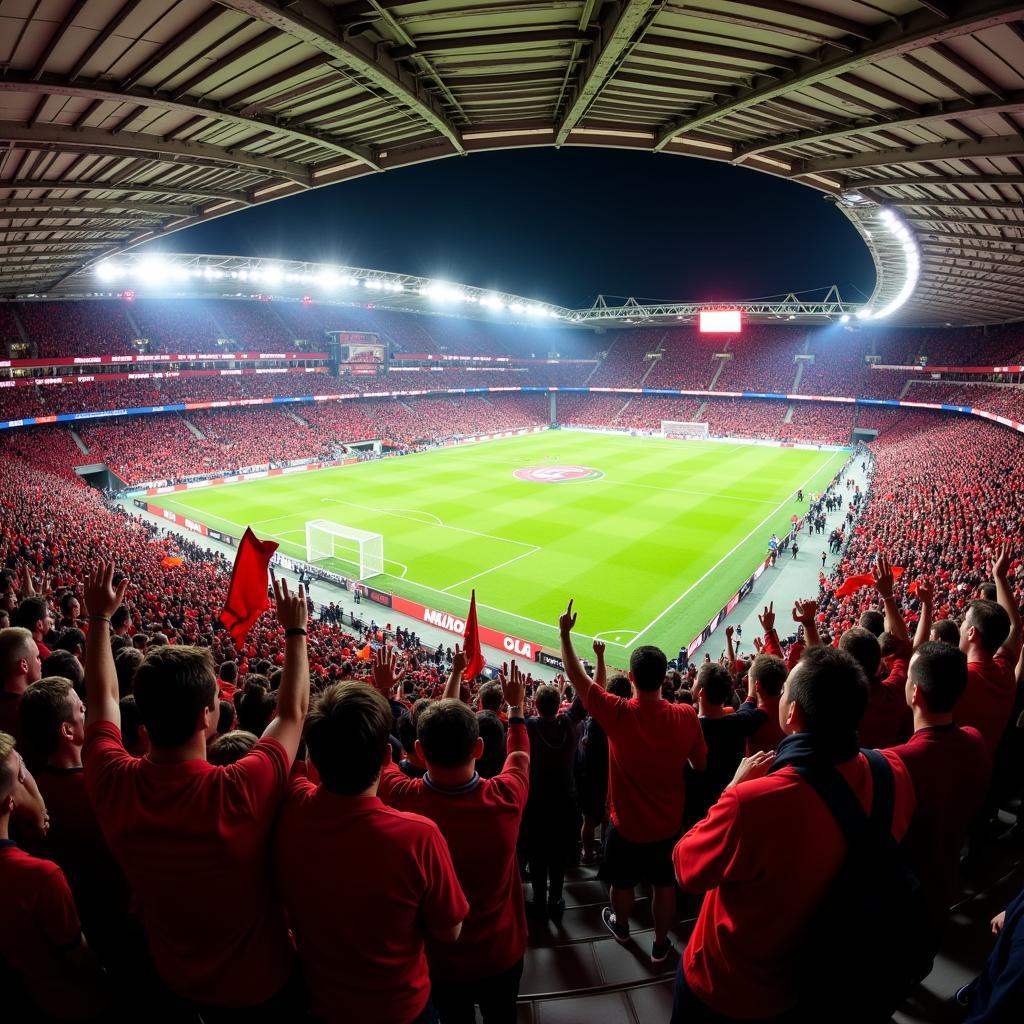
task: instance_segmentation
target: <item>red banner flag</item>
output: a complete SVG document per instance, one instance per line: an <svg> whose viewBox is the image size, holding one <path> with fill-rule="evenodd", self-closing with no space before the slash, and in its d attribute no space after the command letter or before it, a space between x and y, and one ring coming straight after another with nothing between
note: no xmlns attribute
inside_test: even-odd
<svg viewBox="0 0 1024 1024"><path fill-rule="evenodd" d="M271 606L267 591L269 561L279 545L273 541L260 541L248 526L239 544L225 605L219 617L220 621L231 635L236 647L240 650L250 630L260 615Z"/></svg>
<svg viewBox="0 0 1024 1024"><path fill-rule="evenodd" d="M467 659L467 665L462 678L467 682L471 682L478 676L485 666L485 660L482 654L475 596L475 589L471 593L471 605L466 621L464 636L464 649Z"/></svg>
<svg viewBox="0 0 1024 1024"><path fill-rule="evenodd" d="M859 589L873 585L873 577L869 574L860 574L846 577L840 585L834 592L836 597L844 597L856 593Z"/></svg>

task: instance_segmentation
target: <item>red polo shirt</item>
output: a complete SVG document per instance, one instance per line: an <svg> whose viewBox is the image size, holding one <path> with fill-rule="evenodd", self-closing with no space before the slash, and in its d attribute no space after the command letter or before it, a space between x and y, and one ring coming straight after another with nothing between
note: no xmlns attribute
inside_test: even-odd
<svg viewBox="0 0 1024 1024"><path fill-rule="evenodd" d="M269 852L271 827L287 785L289 766L286 750L274 739L263 739L233 766L216 767L201 759L167 765L131 756L124 749L118 727L103 720L89 725L83 750L86 785L102 830L140 905L156 966L166 984L180 995L200 1003L241 1008L267 1001L285 986L291 971L293 955L281 907L273 889ZM211 899L230 912L210 913Z"/></svg>
<svg viewBox="0 0 1024 1024"><path fill-rule="evenodd" d="M590 686L585 702L588 712L607 734L609 747L609 795L612 823L626 840L633 843L649 843L676 837L681 830L685 800L684 768L688 760L706 749L698 716L693 707L683 704L671 704L662 699L619 698L596 686Z"/></svg>
<svg viewBox="0 0 1024 1024"><path fill-rule="evenodd" d="M527 940L524 901L516 854L520 823L528 794L530 769L509 756L501 773L488 780L475 775L468 785L457 789L442 788L431 782L429 774L421 779L409 779L389 760L382 771L379 789L380 798L392 807L421 814L437 823L449 846L458 879L471 906L457 944L428 943L431 973L446 981L484 978L505 972L524 956ZM530 750L525 724L513 721L508 728L507 748L509 755Z"/></svg>
<svg viewBox="0 0 1024 1024"><path fill-rule="evenodd" d="M1020 649L1012 650L1004 646L991 658L985 657L968 663L968 685L953 711L957 724L973 726L985 740L990 752L994 753L1008 724L1014 705L1016 690L1015 668L1020 655Z"/></svg>
<svg viewBox="0 0 1024 1024"><path fill-rule="evenodd" d="M936 921L943 921L960 887L959 862L960 854L970 824L984 802L992 772L992 758L981 734L973 728L950 725L919 729L908 742L883 752L891 761L896 757L904 764L913 783L916 799L916 809L901 849L920 880Z"/></svg>
<svg viewBox="0 0 1024 1024"><path fill-rule="evenodd" d="M13 841L3 839L0 843L0 938L0 958L8 963L24 980L35 1003L58 1019L72 1020L84 1017L79 992L63 959L62 951L76 947L82 931L69 886L61 869L51 861L36 858L21 850Z"/></svg>
<svg viewBox="0 0 1024 1024"><path fill-rule="evenodd" d="M796 1001L793 954L820 901L840 869L846 850L846 842L827 805L792 767L727 788L704 820L692 828L676 845L673 856L677 878L684 889L706 893L699 918L685 950L683 962L687 984L707 1007L730 1018L769 1018L790 1009ZM914 807L913 785L903 765L894 762L895 806L893 833L899 839L906 832ZM870 808L872 788L871 768L863 754L837 766L867 812Z"/></svg>
<svg viewBox="0 0 1024 1024"><path fill-rule="evenodd" d="M426 932L452 928L466 917L469 906L458 883L447 844L435 823L425 818L388 808L377 797L347 797L334 794L298 776L291 783L275 835L275 861L278 884L295 937L317 1020L329 1022L380 1020L404 1024L417 1018L429 1000L430 982L424 944ZM314 864L326 868L311 875Z"/></svg>

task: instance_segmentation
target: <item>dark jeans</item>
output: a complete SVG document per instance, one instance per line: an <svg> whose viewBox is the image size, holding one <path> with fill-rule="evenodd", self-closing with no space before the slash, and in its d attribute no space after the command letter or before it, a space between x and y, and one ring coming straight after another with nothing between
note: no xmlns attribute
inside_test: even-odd
<svg viewBox="0 0 1024 1024"><path fill-rule="evenodd" d="M536 802L527 805L525 817L525 851L534 903L556 902L562 898L565 872L575 846L577 813L574 801Z"/></svg>
<svg viewBox="0 0 1024 1024"><path fill-rule="evenodd" d="M517 1015L517 1000L523 969L523 959L504 972L497 975L465 982L432 981L431 999L442 1024L476 1024L475 1006L479 1005L484 1024L515 1024Z"/></svg>

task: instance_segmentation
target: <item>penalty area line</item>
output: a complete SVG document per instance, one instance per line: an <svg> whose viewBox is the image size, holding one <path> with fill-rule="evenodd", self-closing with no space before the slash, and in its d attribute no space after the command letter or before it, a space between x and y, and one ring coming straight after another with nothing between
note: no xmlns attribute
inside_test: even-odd
<svg viewBox="0 0 1024 1024"><path fill-rule="evenodd" d="M769 514L702 575L640 631L633 639L634 643L670 612L736 552L741 547L745 544L775 516L780 512L791 499L791 491ZM827 466L827 461L816 468L797 489L803 489Z"/></svg>

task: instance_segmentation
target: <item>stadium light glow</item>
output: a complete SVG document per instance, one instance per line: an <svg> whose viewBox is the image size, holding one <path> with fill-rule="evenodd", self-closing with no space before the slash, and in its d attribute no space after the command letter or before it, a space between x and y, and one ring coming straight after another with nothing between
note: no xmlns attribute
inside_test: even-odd
<svg viewBox="0 0 1024 1024"><path fill-rule="evenodd" d="M732 309L730 310L700 310L699 315L699 333L740 333L742 325L742 319L740 310Z"/></svg>
<svg viewBox="0 0 1024 1024"><path fill-rule="evenodd" d="M905 267L903 284L897 294L883 308L874 310L869 307L865 307L857 311L857 319L882 319L889 316L907 302L914 291L920 274L920 252L913 234L892 208L883 208L879 214L879 218L887 230L902 250Z"/></svg>

